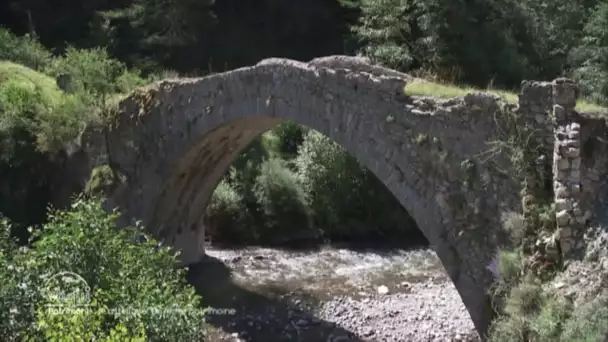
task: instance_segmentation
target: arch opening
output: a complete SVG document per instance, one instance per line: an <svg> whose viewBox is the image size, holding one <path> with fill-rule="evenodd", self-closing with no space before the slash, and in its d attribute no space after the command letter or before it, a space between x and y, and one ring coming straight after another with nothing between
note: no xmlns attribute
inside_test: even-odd
<svg viewBox="0 0 608 342"><path fill-rule="evenodd" d="M255 117L253 118L239 118L216 128L202 137L196 142L176 165L162 189L161 195L153 205L152 217L148 224L152 227L161 227L156 233L183 252L185 260L196 261L204 255L205 229L209 223L206 219L205 211L217 186L227 174L230 168L255 140L285 121L279 118L267 117ZM408 207L415 208L410 199L405 206L398 196L402 194L376 174L369 163L356 157L359 153L343 147L347 154L353 157L389 191L393 199L397 200L417 231L422 233L422 243L429 241L428 232L418 226L415 218L411 216ZM319 132L323 136L328 137L330 141L342 147L340 143ZM192 241L197 241L199 245L195 245Z"/></svg>
<svg viewBox="0 0 608 342"><path fill-rule="evenodd" d="M336 243L353 247L392 246L401 248L428 246L428 241L411 216L381 180L349 152L323 134L291 121L283 121L261 118L257 124L249 119L240 119L217 128L207 136L207 140L196 147L205 150L213 147L222 159L218 162L215 155L209 155L197 166L187 166L193 158L180 167L181 175L189 167L205 174L199 178L192 178L190 185L179 187L181 193L167 191L168 197L154 212L163 215L162 211L178 198L187 203L205 206L199 211L191 207L181 213L196 211L191 221L203 225L196 228L209 244L237 247L250 244L290 248L307 248ZM206 188L204 193L195 192L200 185L217 183L215 188ZM270 125L274 127L255 137L256 133ZM243 132L252 127L256 127L252 132ZM172 236L172 244L180 234ZM170 178L179 181L180 176Z"/></svg>

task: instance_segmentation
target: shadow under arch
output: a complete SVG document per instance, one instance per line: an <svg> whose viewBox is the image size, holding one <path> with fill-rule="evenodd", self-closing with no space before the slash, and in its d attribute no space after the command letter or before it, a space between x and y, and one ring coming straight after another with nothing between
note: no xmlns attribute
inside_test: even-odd
<svg viewBox="0 0 608 342"><path fill-rule="evenodd" d="M332 69L294 61L275 59L258 65L197 79L166 80L136 91L123 101L108 138L112 167L124 175L125 180L110 197L110 206L119 207L127 220L140 219L153 233L182 251L184 263L196 263L201 259L202 233L199 229L205 208L217 184L238 155L256 137L287 119L319 131L343 147L381 180L413 218L434 249L459 293L480 335L484 336L493 315L486 291L492 282L491 273L486 268L496 249L496 231L499 227L500 211L517 199L518 189L512 189L509 178L475 162L475 158L487 149L486 142L497 138L495 115L504 105L498 97L480 93L443 101L406 96L402 91L408 79L343 69ZM474 184L465 184L464 180L471 178Z"/></svg>
<svg viewBox="0 0 608 342"><path fill-rule="evenodd" d="M206 256L199 262L188 267L188 280L202 297L205 306L218 310L233 310L234 314L209 314L206 318L206 323L223 331L230 334L238 334L241 341L334 341L343 340L355 342L364 342L354 332L344 329L337 324L320 318L304 305L298 305L290 300L287 289L279 288L265 288L263 293L246 288L233 279L231 269L221 260L211 256ZM296 323L301 320L306 321L306 327L301 327ZM213 339L219 336L208 336Z"/></svg>

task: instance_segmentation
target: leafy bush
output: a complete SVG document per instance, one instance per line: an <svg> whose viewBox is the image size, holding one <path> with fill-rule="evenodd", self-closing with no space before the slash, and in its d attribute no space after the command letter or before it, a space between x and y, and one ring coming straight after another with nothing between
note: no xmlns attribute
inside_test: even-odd
<svg viewBox="0 0 608 342"><path fill-rule="evenodd" d="M116 176L111 168L107 165L102 165L95 168L91 171L90 179L86 185L84 193L97 196L105 194L112 190L118 180L114 177Z"/></svg>
<svg viewBox="0 0 608 342"><path fill-rule="evenodd" d="M14 261L24 250L17 247L16 241L11 239L11 228L8 221L4 218L0 218L0 327L0 336L6 341L19 341L23 340L26 333L33 328L34 317L30 305L36 301L36 288L25 284L36 281L31 272L25 272L22 264Z"/></svg>
<svg viewBox="0 0 608 342"><path fill-rule="evenodd" d="M579 45L571 51L570 58L574 64L579 66L574 71L574 77L581 85L583 95L601 104L608 104L608 3L604 2L600 2L592 13L584 29L584 38L580 41Z"/></svg>
<svg viewBox="0 0 608 342"><path fill-rule="evenodd" d="M389 232L393 234L400 232L418 237L420 233L414 221L390 192L376 177L340 146L320 133L312 130L307 133L301 146L295 162L301 182L314 217L315 226L325 230L327 236L338 238L352 238L383 235Z"/></svg>
<svg viewBox="0 0 608 342"><path fill-rule="evenodd" d="M21 65L6 61L0 61L0 154L0 181L4 190L0 202L0 211L12 219L17 236L25 237L22 227L44 222L53 186L53 174L63 167L61 156L68 142L73 141L87 123L105 110L115 99L117 93L125 92L144 82L137 71L129 71L124 64L109 57L104 49L79 50L69 47L64 55L54 57L34 38L27 36L18 37L5 30L0 30L0 57L25 64ZM55 78L66 73L71 86L67 93L60 89ZM23 65L34 67L39 71L33 70Z"/></svg>
<svg viewBox="0 0 608 342"><path fill-rule="evenodd" d="M297 156L299 146L301 145L304 139L304 135L308 129L292 121L285 121L273 128L270 132L277 140L274 150L280 153L280 156L284 159L289 160Z"/></svg>
<svg viewBox="0 0 608 342"><path fill-rule="evenodd" d="M127 339L161 341L193 341L202 339L201 325L204 313L200 306L200 299L191 287L185 283L184 270L176 268L177 260L168 247L160 247L159 243L143 234L140 227L116 229L114 223L117 214L107 214L98 200L76 200L71 210L55 212L41 231L35 234L35 240L31 249L20 253L13 252L8 258L3 253L0 281L2 292L2 314L10 313L0 321L0 330L8 340L22 340L25 335L36 340L75 338L87 340L94 339L117 341ZM60 302L66 309L59 313L49 310L49 304L57 304L57 298L47 296L44 291L59 272L67 272L83 279L90 291L86 302ZM77 308L73 304L85 305Z"/></svg>
<svg viewBox="0 0 608 342"><path fill-rule="evenodd" d="M523 266L523 254L520 246L513 250L503 250L499 252L495 266L496 280L492 293L495 302L499 305L500 314L492 323L488 340L492 342L508 342L531 341L547 342L558 341L604 341L608 336L608 317L607 300L600 298L574 307L572 302L547 290L540 278L532 274L527 274Z"/></svg>
<svg viewBox="0 0 608 342"><path fill-rule="evenodd" d="M265 219L265 223L263 227L259 227L259 232L262 238L272 238L273 235L280 235L287 232L279 231L287 226L291 230L288 232L296 234L310 229L309 213L305 197L297 178L296 174L291 171L283 160L279 159L268 159L261 164L260 173L256 179L254 190L258 205L261 209Z"/></svg>
<svg viewBox="0 0 608 342"><path fill-rule="evenodd" d="M52 78L24 66L8 62L0 62L0 147L0 180L3 190L0 201L0 211L13 221L15 234L25 239L27 234L22 228L28 225L41 223L45 219L49 199L51 195L50 184L54 172L63 167L57 154L63 149L65 142L73 139L77 136L88 116L86 107L77 96L62 94Z"/></svg>
<svg viewBox="0 0 608 342"><path fill-rule="evenodd" d="M598 298L577 308L572 314L570 318L563 326L562 341L606 341L608 338L608 301L604 298Z"/></svg>
<svg viewBox="0 0 608 342"><path fill-rule="evenodd" d="M218 185L215 190L205 212L206 233L212 237L212 239L222 240L228 236L232 242L251 241L257 240L257 233L253 226L249 212L245 204L242 194L230 183L224 178Z"/></svg>
<svg viewBox="0 0 608 342"><path fill-rule="evenodd" d="M87 49L76 49L70 46L63 55L55 58L46 70L47 73L55 77L65 73L71 76L73 91L89 99L90 103L98 106L102 100L117 93L124 93L145 82L139 75L138 71L129 71L124 63L111 58L105 49L101 48Z"/></svg>
<svg viewBox="0 0 608 342"><path fill-rule="evenodd" d="M36 70L42 70L48 66L52 59L52 53L44 47L36 38L29 35L18 37L8 30L0 27L0 61L5 60L21 64Z"/></svg>
<svg viewBox="0 0 608 342"><path fill-rule="evenodd" d="M61 93L53 80L30 69L3 61L0 66L0 92L0 138L6 147L0 157L5 161L14 157L24 158L27 154L24 150L37 149L42 152L56 152L65 141L75 138L81 128L87 113L84 105L75 97ZM24 154L16 153L18 147ZM36 140L34 144L29 143L32 139Z"/></svg>
<svg viewBox="0 0 608 342"><path fill-rule="evenodd" d="M558 341L583 341L596 342L605 341L608 336L608 314L607 303L605 299L595 299L588 303L575 307L567 299L558 297L545 291L538 279L531 277L526 277L520 284L513 288L506 300L504 314L495 319L490 330L489 342L498 342L539 341L545 342Z"/></svg>

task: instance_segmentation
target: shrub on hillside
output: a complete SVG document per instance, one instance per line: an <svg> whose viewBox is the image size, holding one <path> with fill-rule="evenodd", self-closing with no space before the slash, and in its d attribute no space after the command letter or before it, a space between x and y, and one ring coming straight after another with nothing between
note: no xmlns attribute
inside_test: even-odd
<svg viewBox="0 0 608 342"><path fill-rule="evenodd" d="M545 341L604 341L608 336L608 317L607 300L600 298L594 299L590 302L575 307L571 301L548 291L548 287L537 276L527 272L524 266L524 257L520 245L514 249L501 250L491 268L496 277L492 290L493 301L500 314L494 320L491 325L488 341L494 342ZM520 231L518 215L506 215L515 223L512 228L516 231Z"/></svg>
<svg viewBox="0 0 608 342"><path fill-rule="evenodd" d="M110 57L105 49L101 48L85 49L76 49L70 46L63 55L55 58L46 70L48 74L56 77L62 74L67 74L71 76L73 91L84 96L89 99L91 104L100 105L100 101L104 100L108 97L116 94L128 92L137 86L144 84L145 81L136 70L128 70L125 64L117 60Z"/></svg>
<svg viewBox="0 0 608 342"><path fill-rule="evenodd" d="M0 147L0 186L2 190L0 201L0 211L12 219L17 236L26 236L22 227L43 222L47 214L46 210L51 195L54 172L63 167L60 155L67 143L77 137L87 123L99 113L105 113L107 108L116 98L115 94L128 91L143 82L137 71L128 71L124 64L109 57L104 49L78 50L70 47L63 56L54 57L33 38L26 36L18 37L5 30L0 30L0 59L4 58L24 65L0 60ZM59 89L55 77L67 73L71 78L71 90L68 94ZM36 71L23 65L34 67Z"/></svg>
<svg viewBox="0 0 608 342"><path fill-rule="evenodd" d="M0 27L0 60L5 60L21 64L36 70L42 70L48 66L52 59L52 53L44 47L36 38L29 35L18 37L8 30Z"/></svg>
<svg viewBox="0 0 608 342"><path fill-rule="evenodd" d="M58 89L53 79L24 66L8 62L0 62L0 185L2 189L0 199L0 212L13 220L15 234L24 238L27 234L21 227L41 223L46 215L52 178L56 170L62 167L60 159L56 158L66 142L76 138L88 116L87 107L81 102L79 97L65 94Z"/></svg>
<svg viewBox="0 0 608 342"><path fill-rule="evenodd" d="M608 300L605 298L598 298L579 307L576 311L572 313L570 317L563 326L562 341L606 341L608 338Z"/></svg>
<svg viewBox="0 0 608 342"><path fill-rule="evenodd" d="M506 297L502 315L496 318L492 324L490 331L489 342L547 341L605 341L608 336L608 309L606 309L606 300L600 299L595 299L588 303L575 307L565 298L561 298L547 292L538 279L532 276L526 276L520 283L513 287Z"/></svg>
<svg viewBox="0 0 608 342"><path fill-rule="evenodd" d="M121 340L186 341L202 340L201 325L204 313L200 306L200 299L185 281L184 269L176 269L177 260L167 247L161 247L157 241L148 237L138 228L117 229L114 224L116 214L106 214L98 200L76 200L71 210L55 212L49 221L37 235L31 249L20 252L13 248L7 253L1 252L0 285L2 297L0 314L4 315L0 321L0 332L6 340L22 340L27 337L35 340L96 340L117 341ZM62 272L81 278L86 282L84 290L91 296L68 297L69 302L57 302L58 298L45 295L51 280L61 278L53 277ZM62 304L64 309L59 314L48 309L50 304Z"/></svg>
<svg viewBox="0 0 608 342"><path fill-rule="evenodd" d="M4 148L0 157L5 161L12 158L26 158L36 149L42 152L57 151L65 141L76 137L86 117L86 107L75 97L61 93L52 79L25 67L3 61L0 65L0 115L0 137Z"/></svg>

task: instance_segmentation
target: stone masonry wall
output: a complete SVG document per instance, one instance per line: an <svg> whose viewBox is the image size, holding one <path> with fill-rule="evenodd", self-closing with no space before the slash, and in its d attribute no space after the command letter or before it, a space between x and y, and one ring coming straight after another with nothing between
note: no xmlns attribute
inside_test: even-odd
<svg viewBox="0 0 608 342"><path fill-rule="evenodd" d="M524 226L523 247L526 254L534 253L540 225L538 210L540 206L550 204L552 191L553 141L554 143L553 130L554 122L551 115L551 108L553 103L552 86L550 82L523 81L519 99L518 113L522 121L512 134L516 136L523 153L522 165L516 166L522 168L523 185L522 189L522 213L524 217Z"/></svg>
<svg viewBox="0 0 608 342"><path fill-rule="evenodd" d="M539 237L539 224L535 206L554 203L557 231L563 260L580 256L579 252L585 247L583 238L592 215L592 207L598 195L598 190L601 179L608 174L608 131L605 118L581 115L575 109L579 91L578 87L571 79L559 78L551 82L523 82L519 102L519 112L524 124L533 128L532 143L528 145L531 149L539 148L538 152L528 151L530 164L524 171L524 187L522 191L522 208L524 216L527 220L526 233L528 240L524 243L529 252L533 252Z"/></svg>
<svg viewBox="0 0 608 342"><path fill-rule="evenodd" d="M578 242L582 242L586 218L585 213L581 207L581 177L580 173L581 159L581 125L574 110L578 94L577 86L568 79L556 79L553 84L553 95L554 101L553 112L557 125L555 133L555 146L553 155L554 161L554 185L556 220L560 238L561 251L564 259L570 258L579 246Z"/></svg>
<svg viewBox="0 0 608 342"><path fill-rule="evenodd" d="M282 59L268 59L256 65L202 78L167 80L136 91L123 101L106 140L113 168L121 177L121 183L107 201L111 207L119 207L126 223L141 219L150 232L181 251L183 263L197 263L203 256L203 214L216 185L238 155L253 139L283 120L292 120L321 132L345 148L382 181L414 219L433 247L459 292L478 330L483 335L487 330L493 313L487 293L494 279L487 268L499 244L501 213L519 210L520 181L514 177L505 153L494 151L487 157L492 141L503 140L505 113L513 113L513 107L494 95L479 93L446 100L406 95L404 88L411 79L391 70L364 65L366 61L334 57L306 63ZM539 149L528 156L534 166L525 176L530 198L554 190L559 219L567 251L582 230L581 195L580 123L573 122L576 91L572 83L557 79L554 83L528 82L523 84L517 118L533 129L534 145ZM557 126L555 137L550 112L552 103ZM551 168L557 180L552 188Z"/></svg>

